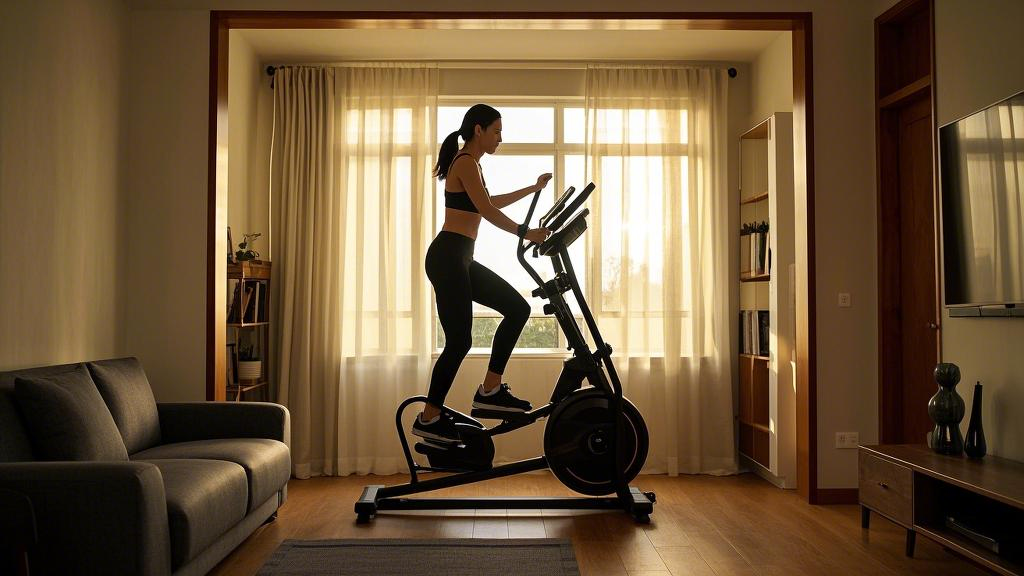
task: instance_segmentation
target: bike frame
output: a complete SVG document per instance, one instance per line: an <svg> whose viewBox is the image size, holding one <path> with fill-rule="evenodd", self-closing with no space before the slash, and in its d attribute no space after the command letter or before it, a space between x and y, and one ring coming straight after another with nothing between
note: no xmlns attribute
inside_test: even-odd
<svg viewBox="0 0 1024 576"><path fill-rule="evenodd" d="M542 226L548 225L558 230L538 247L525 240L525 236L539 201L540 190L534 194L526 219L518 228L517 259L538 286L532 295L546 299L545 312L554 315L567 339L572 356L565 361L549 402L510 421L487 428L471 417L454 410L448 410L457 421L478 426L483 434L494 436L529 425L549 415L565 397L581 387L583 380L605 393L609 400L609 410L617 416L611 450L618 451L625 428L622 412L623 393L621 382L611 361L612 347L604 341L580 286L568 253L568 247L586 228L587 208L575 213L595 188L592 182L569 203L575 189L571 187L540 220ZM647 522L653 509L654 495L622 483L622 472L615 463L619 461L618 454L611 461L616 495L607 497L507 498L478 499L472 498L412 499L401 496L468 484L485 480L549 468L546 457L542 456L494 467L487 470L458 472L439 478L419 481L417 471L451 471L419 465L414 459L402 427L402 413L407 406L417 402L426 402L426 396L415 396L404 401L396 412L396 426L410 470L411 481L406 484L390 486L376 485L366 486L355 507L359 522L366 522L380 509L526 509L549 508L572 509L625 509L641 522ZM525 257L531 247L540 254L550 257L556 275L546 283ZM573 293L595 345L593 353L564 296L569 290Z"/></svg>

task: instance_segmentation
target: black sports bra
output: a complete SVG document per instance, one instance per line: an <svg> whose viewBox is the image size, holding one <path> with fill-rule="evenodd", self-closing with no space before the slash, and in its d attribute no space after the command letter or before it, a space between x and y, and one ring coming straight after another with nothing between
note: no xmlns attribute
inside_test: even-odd
<svg viewBox="0 0 1024 576"><path fill-rule="evenodd" d="M454 192L445 190L445 207L472 213L480 213L472 201L467 192ZM464 152L457 155L452 161L452 166L455 160L461 156L471 154ZM486 185L481 172L481 179L484 184L486 192Z"/></svg>

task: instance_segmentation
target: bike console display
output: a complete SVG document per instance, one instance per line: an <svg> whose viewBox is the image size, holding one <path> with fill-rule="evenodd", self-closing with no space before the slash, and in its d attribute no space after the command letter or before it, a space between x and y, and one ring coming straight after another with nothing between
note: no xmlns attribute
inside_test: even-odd
<svg viewBox="0 0 1024 576"><path fill-rule="evenodd" d="M542 219L541 225L547 227L556 232L561 226L589 197L596 187L594 183L590 183L565 207L564 201L560 206L558 201L552 209L555 213L547 220ZM572 193L568 191L563 197L566 197Z"/></svg>

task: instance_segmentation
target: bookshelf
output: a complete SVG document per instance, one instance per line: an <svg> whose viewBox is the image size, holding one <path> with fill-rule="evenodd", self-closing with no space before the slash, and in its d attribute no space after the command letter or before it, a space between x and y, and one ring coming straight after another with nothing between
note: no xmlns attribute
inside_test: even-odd
<svg viewBox="0 0 1024 576"><path fill-rule="evenodd" d="M792 113L776 112L740 136L739 169L740 256L737 277L739 288L737 355L739 408L738 421L738 447L742 464L779 487L796 488L795 291L795 248L793 186Z"/></svg>
<svg viewBox="0 0 1024 576"><path fill-rule="evenodd" d="M227 271L228 306L227 317L228 338L226 363L227 369L226 388L227 396L241 401L246 393L259 391L261 400L268 396L270 367L269 348L271 263L267 261L251 260L228 264Z"/></svg>

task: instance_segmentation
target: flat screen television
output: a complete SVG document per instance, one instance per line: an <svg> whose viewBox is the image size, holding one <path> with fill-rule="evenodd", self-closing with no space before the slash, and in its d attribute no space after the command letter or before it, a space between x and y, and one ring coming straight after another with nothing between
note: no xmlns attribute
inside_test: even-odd
<svg viewBox="0 0 1024 576"><path fill-rule="evenodd" d="M941 209L941 221L943 256L944 301L951 315L993 315L1023 315L1024 309L1024 91L939 128ZM976 309L977 313L956 309L969 307Z"/></svg>

